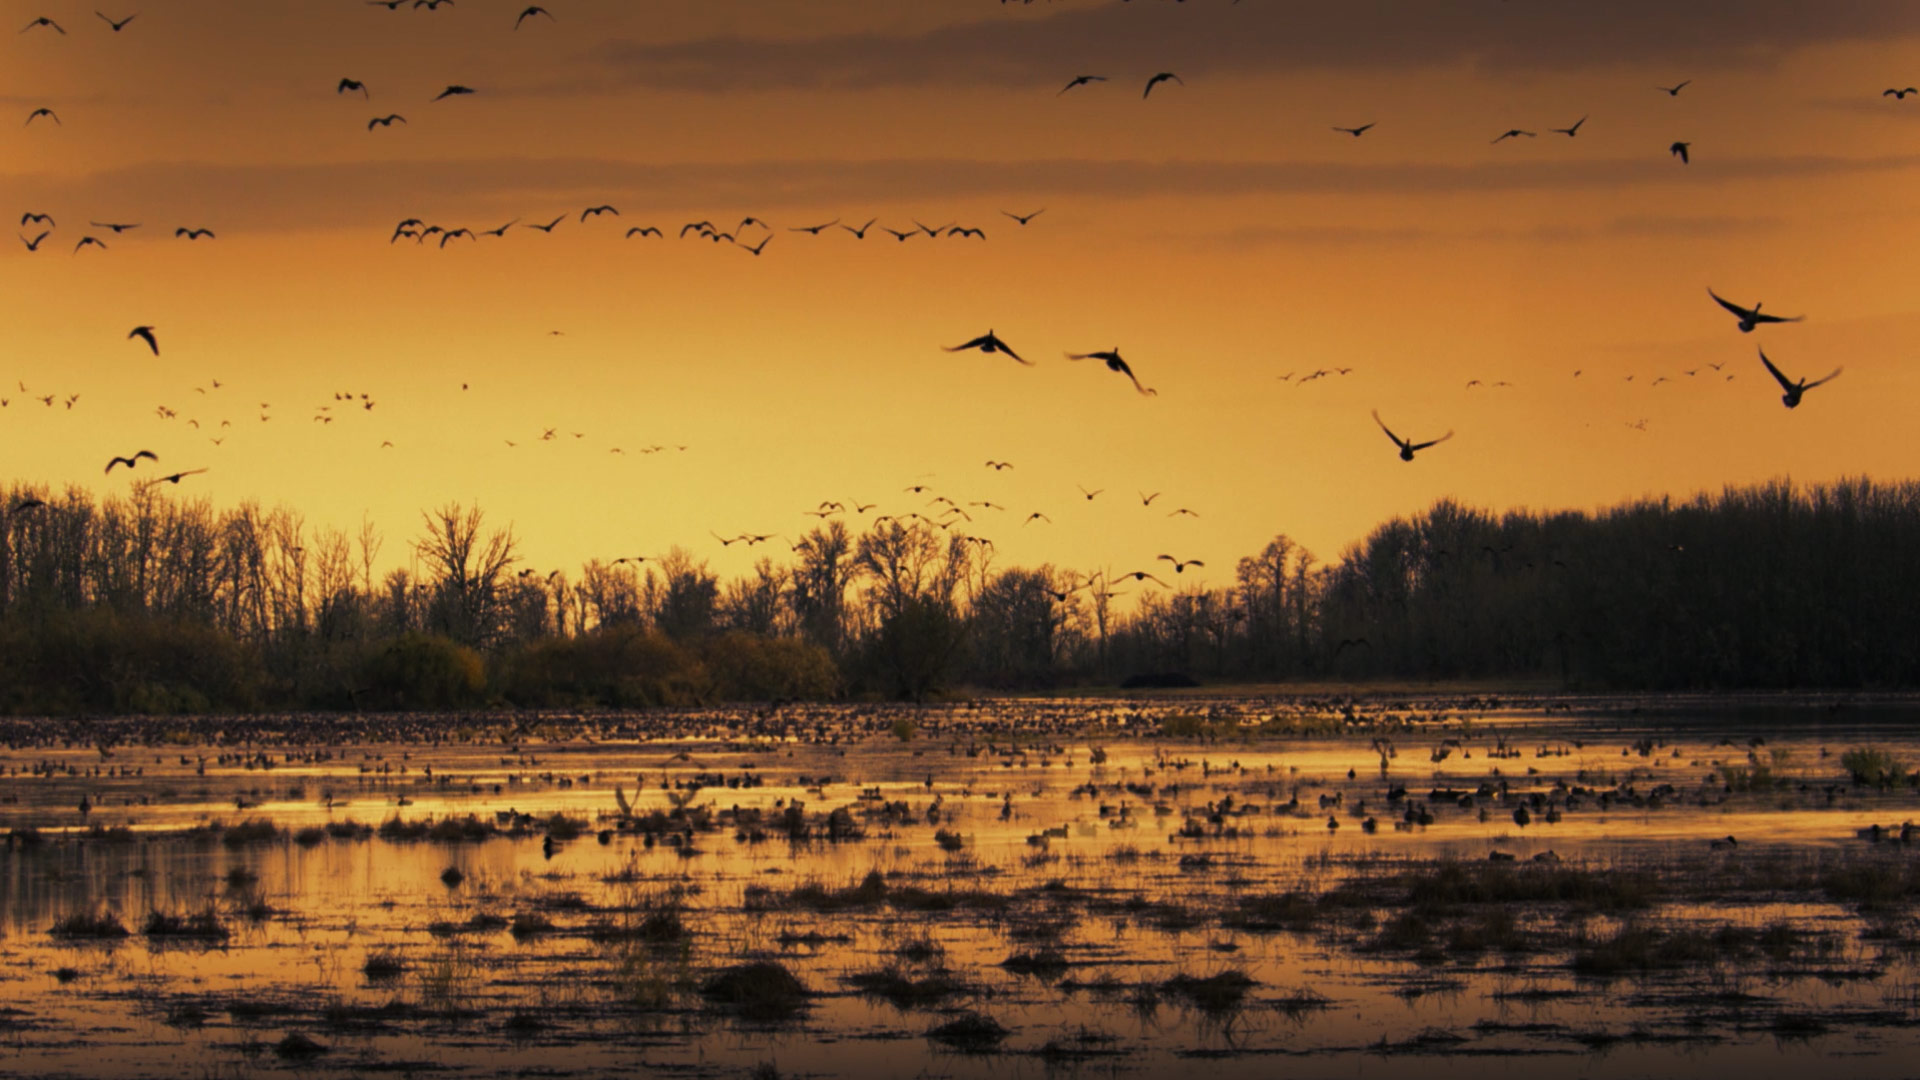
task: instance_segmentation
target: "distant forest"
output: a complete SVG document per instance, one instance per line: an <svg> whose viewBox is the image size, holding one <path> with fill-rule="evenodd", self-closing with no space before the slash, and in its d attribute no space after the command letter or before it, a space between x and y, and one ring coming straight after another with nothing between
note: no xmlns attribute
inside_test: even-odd
<svg viewBox="0 0 1920 1080"><path fill-rule="evenodd" d="M15 487L0 518L0 711L33 714L317 708L354 710L674 705L794 699L931 698L964 691L1233 682L1546 679L1576 690L1920 686L1920 484L1858 481L1805 489L1777 483L1688 500L1638 501L1598 513L1484 513L1444 500L1416 517L1391 520L1327 566L1283 535L1237 563L1230 586L1177 588L1051 566L997 567L991 544L916 521L853 531L831 519L746 575L725 582L681 548L653 560L588 563L575 574L525 569L511 527L490 527L479 509L451 505L426 514L410 544L417 570L377 570L384 541L370 524L355 534L307 526L295 511L138 495L104 501ZM1178 586L1187 582L1159 563L1146 569Z"/></svg>

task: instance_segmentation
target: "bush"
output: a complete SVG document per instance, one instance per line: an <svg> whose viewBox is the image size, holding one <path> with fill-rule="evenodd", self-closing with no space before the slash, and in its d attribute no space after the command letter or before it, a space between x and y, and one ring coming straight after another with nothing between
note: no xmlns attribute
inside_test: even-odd
<svg viewBox="0 0 1920 1080"><path fill-rule="evenodd" d="M1891 787L1905 778L1901 763L1889 752L1874 747L1857 747L1848 750L1841 756L1841 764L1856 784L1874 787Z"/></svg>
<svg viewBox="0 0 1920 1080"><path fill-rule="evenodd" d="M502 695L515 705L526 707L584 707L635 708L696 705L706 702L712 694L712 677L697 657L662 635L628 626L603 627L576 638L549 638L525 644L504 655L498 663L496 681Z"/></svg>
<svg viewBox="0 0 1920 1080"><path fill-rule="evenodd" d="M483 665L478 653L447 638L409 632L375 649L366 664L363 681L370 691L370 700L377 705L402 709L458 707L480 703L487 685Z"/></svg>
<svg viewBox="0 0 1920 1080"><path fill-rule="evenodd" d="M701 995L716 1005L731 1009L744 1018L755 1020L776 1020L791 1017L803 1007L809 992L805 986L782 965L773 961L759 961L726 968L709 977L700 987Z"/></svg>
<svg viewBox="0 0 1920 1080"><path fill-rule="evenodd" d="M700 647L700 656L711 676L714 695L722 700L817 700L834 696L839 686L839 673L827 651L814 644L792 639L772 638L735 631L706 640Z"/></svg>

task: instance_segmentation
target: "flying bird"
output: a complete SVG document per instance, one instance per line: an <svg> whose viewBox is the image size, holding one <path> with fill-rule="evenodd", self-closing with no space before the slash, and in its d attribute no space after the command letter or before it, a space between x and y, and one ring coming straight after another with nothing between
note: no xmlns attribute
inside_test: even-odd
<svg viewBox="0 0 1920 1080"><path fill-rule="evenodd" d="M435 102L451 96L472 95L477 91L462 85L455 84L449 86L431 100Z"/></svg>
<svg viewBox="0 0 1920 1080"><path fill-rule="evenodd" d="M1375 121L1358 127L1345 127L1335 126L1331 129L1340 133L1345 133L1357 138L1361 136L1367 131L1376 125Z"/></svg>
<svg viewBox="0 0 1920 1080"><path fill-rule="evenodd" d="M969 236L985 240L986 236L984 230L979 228L961 227L956 226L950 228L947 233L949 238L959 236Z"/></svg>
<svg viewBox="0 0 1920 1080"><path fill-rule="evenodd" d="M944 351L955 352L977 349L987 354L1002 353L1024 365L1033 366L1033 362L1025 360L1015 352L990 329L986 334L954 347L943 347Z"/></svg>
<svg viewBox="0 0 1920 1080"><path fill-rule="evenodd" d="M1076 486L1083 495L1087 501L1092 501L1100 494L1104 492L1104 489L1097 489L1090 491L1083 486L1075 484Z"/></svg>
<svg viewBox="0 0 1920 1080"><path fill-rule="evenodd" d="M787 231L808 233L811 235L817 236L826 229L840 223L840 219L836 218L835 220L822 225L815 226L795 227L790 227Z"/></svg>
<svg viewBox="0 0 1920 1080"><path fill-rule="evenodd" d="M134 327L127 336L128 339L138 338L144 341L155 356L160 355L156 337L154 332L155 327L143 325Z"/></svg>
<svg viewBox="0 0 1920 1080"><path fill-rule="evenodd" d="M1682 141L1675 141L1669 146L1670 154L1679 158L1683 164L1690 164L1690 142Z"/></svg>
<svg viewBox="0 0 1920 1080"><path fill-rule="evenodd" d="M1152 504L1162 493L1156 492L1150 494L1142 492L1137 493L1144 507L1150 507Z"/></svg>
<svg viewBox="0 0 1920 1080"><path fill-rule="evenodd" d="M41 107L32 111L29 115L24 126L29 126L36 119L43 116L50 118L58 125L63 126L58 116L51 108Z"/></svg>
<svg viewBox="0 0 1920 1080"><path fill-rule="evenodd" d="M1118 579L1131 579L1137 581L1152 581L1166 589L1170 587L1166 583L1149 572L1143 571L1137 571L1119 575Z"/></svg>
<svg viewBox="0 0 1920 1080"><path fill-rule="evenodd" d="M138 12L119 20L115 20L96 10L96 15L102 20L107 22L113 32L118 33L138 16Z"/></svg>
<svg viewBox="0 0 1920 1080"><path fill-rule="evenodd" d="M528 225L529 228L541 231L550 234L557 225L563 222L566 215L563 214L552 221L545 224L533 223Z"/></svg>
<svg viewBox="0 0 1920 1080"><path fill-rule="evenodd" d="M408 122L404 116L396 113L370 119L367 124L367 128L370 132L375 126L389 127L396 122L404 124Z"/></svg>
<svg viewBox="0 0 1920 1080"><path fill-rule="evenodd" d="M527 18L537 16L545 16L551 21L556 21L550 12L543 7L536 5L528 7L521 12L515 22L514 28L516 31Z"/></svg>
<svg viewBox="0 0 1920 1080"><path fill-rule="evenodd" d="M1656 89L1666 93L1671 97L1677 97L1681 90L1690 84L1692 80L1688 79L1681 82L1671 87L1656 87Z"/></svg>
<svg viewBox="0 0 1920 1080"><path fill-rule="evenodd" d="M1184 86L1184 82L1175 74L1171 72L1160 72L1150 78L1143 92L1143 100L1149 97L1155 86L1163 82L1172 81Z"/></svg>
<svg viewBox="0 0 1920 1080"><path fill-rule="evenodd" d="M1417 452L1439 444L1453 437L1454 432L1450 431L1438 438L1422 443L1416 443L1402 439L1391 431L1383 422L1375 409L1372 415L1378 425L1399 448L1399 456L1403 461L1412 462Z"/></svg>
<svg viewBox="0 0 1920 1080"><path fill-rule="evenodd" d="M1501 134L1491 141L1494 144L1513 138L1520 137L1537 137L1536 133L1520 129L1510 129Z"/></svg>
<svg viewBox="0 0 1920 1080"><path fill-rule="evenodd" d="M216 238L212 229L203 227L196 228L178 227L174 234L176 238L183 237L190 240L195 240L201 238Z"/></svg>
<svg viewBox="0 0 1920 1080"><path fill-rule="evenodd" d="M66 32L62 26L49 17L40 16L28 23L19 33L24 33L39 27L48 27L65 36Z"/></svg>
<svg viewBox="0 0 1920 1080"><path fill-rule="evenodd" d="M159 458L152 452L148 450L141 450L128 457L111 457L105 469L105 474L110 474L112 469L117 465L123 464L130 469L134 468L139 460L143 459L158 462Z"/></svg>
<svg viewBox="0 0 1920 1080"><path fill-rule="evenodd" d="M1760 350L1760 358L1768 371L1772 375L1785 391L1782 397L1783 404L1790 410L1799 406L1805 392L1826 383L1839 376L1843 369L1837 368L1827 376L1810 382L1804 379L1796 380L1790 379L1784 374L1766 357L1764 350Z"/></svg>
<svg viewBox="0 0 1920 1080"><path fill-rule="evenodd" d="M1170 555L1162 554L1158 556L1158 561L1165 561L1173 564L1176 574L1183 573L1185 568L1189 566L1204 567L1205 563L1197 559L1186 560L1182 561Z"/></svg>
<svg viewBox="0 0 1920 1080"><path fill-rule="evenodd" d="M1103 360L1108 370L1125 375L1131 380L1137 391L1144 396L1157 396L1157 390L1143 386L1129 366L1122 358L1117 346L1113 350L1083 354L1065 353L1069 360L1078 361L1088 359Z"/></svg>
<svg viewBox="0 0 1920 1080"><path fill-rule="evenodd" d="M867 223L856 229L843 223L840 227L853 234L856 239L863 240L867 232L877 220L877 219L870 219Z"/></svg>
<svg viewBox="0 0 1920 1080"><path fill-rule="evenodd" d="M453 4L453 0L414 0L413 8L417 9L424 6L430 11L435 10L444 3L450 6Z"/></svg>
<svg viewBox="0 0 1920 1080"><path fill-rule="evenodd" d="M1884 96L1893 96L1898 100L1904 100L1905 96L1911 94L1920 93L1920 88L1910 87L1902 89L1890 88L1882 92Z"/></svg>
<svg viewBox="0 0 1920 1080"><path fill-rule="evenodd" d="M90 221L90 225L111 230L116 234L140 227L138 223L113 223Z"/></svg>
<svg viewBox="0 0 1920 1080"><path fill-rule="evenodd" d="M177 486L185 477L201 474L210 471L205 467L188 470L160 477L150 482L151 484L166 483L171 483Z"/></svg>
<svg viewBox="0 0 1920 1080"><path fill-rule="evenodd" d="M741 249L746 251L757 257L759 256L773 237L769 235L764 237L760 243L754 246L738 245Z"/></svg>
<svg viewBox="0 0 1920 1080"><path fill-rule="evenodd" d="M1750 333L1759 325L1765 323L1781 323L1802 321L1806 316L1783 317L1760 313L1761 303L1756 303L1751 310L1720 297L1709 288L1710 297L1721 306L1739 318L1738 329L1743 333Z"/></svg>
<svg viewBox="0 0 1920 1080"><path fill-rule="evenodd" d="M492 236L496 238L503 238L506 231L521 220L517 217L495 229L484 230L478 235L485 235Z"/></svg>
<svg viewBox="0 0 1920 1080"><path fill-rule="evenodd" d="M355 79L342 77L339 81L336 90L336 94L352 91L357 91L370 98L370 94L363 82Z"/></svg>
<svg viewBox="0 0 1920 1080"><path fill-rule="evenodd" d="M42 231L38 236L29 241L24 235L20 235L21 240L29 252L37 252L41 243L50 235L50 231Z"/></svg>
<svg viewBox="0 0 1920 1080"><path fill-rule="evenodd" d="M614 216L620 216L620 212L614 207L610 205L601 205L587 208L581 212L580 219L583 223L588 216L597 216L610 213Z"/></svg>
<svg viewBox="0 0 1920 1080"><path fill-rule="evenodd" d="M1045 212L1045 207L1025 215L1021 215L1005 211L1001 211L1002 214L1014 220L1021 226L1025 226L1032 220Z"/></svg>
<svg viewBox="0 0 1920 1080"><path fill-rule="evenodd" d="M1558 129L1550 129L1551 133L1563 134L1572 137L1577 136L1579 130L1589 117L1583 115L1581 119L1568 128Z"/></svg>
<svg viewBox="0 0 1920 1080"><path fill-rule="evenodd" d="M107 245L102 241L90 235L84 236L77 242L73 254L77 254L81 248L88 246L95 246L99 247L103 250L107 250Z"/></svg>
<svg viewBox="0 0 1920 1080"><path fill-rule="evenodd" d="M991 468L998 472L1013 467L1012 463L1003 461L989 460L985 462L985 467Z"/></svg>
<svg viewBox="0 0 1920 1080"><path fill-rule="evenodd" d="M1043 513L1036 511L1028 516L1023 522L1023 526L1037 520L1050 524L1052 519Z"/></svg>
<svg viewBox="0 0 1920 1080"><path fill-rule="evenodd" d="M36 212L27 212L22 215L19 224L23 227L30 223L39 223L54 227L58 227L53 218L48 214Z"/></svg>
<svg viewBox="0 0 1920 1080"><path fill-rule="evenodd" d="M1075 88L1091 83L1108 81L1107 77L1096 75L1081 75L1073 78L1056 96L1060 96Z"/></svg>
<svg viewBox="0 0 1920 1080"><path fill-rule="evenodd" d="M646 236L663 237L663 233L659 228L651 226L637 226L628 229L625 235L626 238L631 238L636 235Z"/></svg>

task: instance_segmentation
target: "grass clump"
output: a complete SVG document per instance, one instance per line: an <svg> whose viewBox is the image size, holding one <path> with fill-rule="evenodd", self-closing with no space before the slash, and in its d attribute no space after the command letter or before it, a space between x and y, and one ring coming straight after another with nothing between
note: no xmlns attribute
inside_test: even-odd
<svg viewBox="0 0 1920 1080"><path fill-rule="evenodd" d="M90 909L71 913L57 921L49 931L54 937L72 940L119 940L129 936L129 932L116 915L102 909Z"/></svg>
<svg viewBox="0 0 1920 1080"><path fill-rule="evenodd" d="M221 832L221 841L224 846L234 849L273 842L281 836L281 830L270 819L252 818L226 828Z"/></svg>
<svg viewBox="0 0 1920 1080"><path fill-rule="evenodd" d="M927 1031L926 1038L963 1052L984 1053L994 1051L1011 1031L990 1017L974 1012L966 1012Z"/></svg>
<svg viewBox="0 0 1920 1080"><path fill-rule="evenodd" d="M1855 784L1872 787L1891 788L1906 778L1900 762L1890 752L1874 747L1856 747L1848 750L1841 756L1841 764Z"/></svg>
<svg viewBox="0 0 1920 1080"><path fill-rule="evenodd" d="M228 940L230 933L220 920L216 911L210 907L197 913L184 915L155 911L149 912L141 933L150 938L157 938L211 942Z"/></svg>
<svg viewBox="0 0 1920 1080"><path fill-rule="evenodd" d="M408 967L403 956L395 951L383 950L369 953L363 963L362 972L370 982L382 982L394 980L404 974Z"/></svg>
<svg viewBox="0 0 1920 1080"><path fill-rule="evenodd" d="M1257 983L1252 977L1241 971L1230 969L1205 977L1183 974L1164 981L1159 988L1167 996L1181 999L1208 1016L1219 1016L1238 1011L1244 1004L1246 996Z"/></svg>
<svg viewBox="0 0 1920 1080"><path fill-rule="evenodd" d="M945 970L934 970L918 977L898 966L890 965L848 976L846 981L866 996L884 1000L901 1011L934 1006L956 995L966 992L967 987Z"/></svg>
<svg viewBox="0 0 1920 1080"><path fill-rule="evenodd" d="M810 992L802 982L777 961L762 960L728 967L717 971L700 984L700 995L715 1006L730 1010L745 1019L763 1021L783 1020L792 1017L805 1005Z"/></svg>

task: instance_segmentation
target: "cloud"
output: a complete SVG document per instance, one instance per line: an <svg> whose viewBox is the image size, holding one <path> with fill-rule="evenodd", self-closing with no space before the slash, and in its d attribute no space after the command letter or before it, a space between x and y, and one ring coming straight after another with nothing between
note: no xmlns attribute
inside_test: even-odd
<svg viewBox="0 0 1920 1080"><path fill-rule="evenodd" d="M985 199L1158 199L1174 194L1190 199L1301 195L1409 197L1549 190L1620 189L1651 185L1808 179L1920 168L1920 154L1867 158L1816 156L1753 157L1697 164L1683 176L1661 159L1513 162L1470 165L1060 159L1018 160L907 159L855 160L778 160L653 164L601 158L526 158L243 165L153 162L78 176L39 174L0 175L0 204L54 208L125 207L156 219L202 220L227 228L268 229L378 227L399 217L441 215L443 223L521 213L534 215L610 201L634 215L840 209L856 214L860 206L941 205ZM1737 219L1621 219L1647 236L1689 220L1695 235Z"/></svg>
<svg viewBox="0 0 1920 1080"><path fill-rule="evenodd" d="M1463 64L1498 73L1532 73L1588 67L1666 64L1687 72L1771 63L1796 49L1844 42L1877 41L1920 35L1920 6L1900 0L1616 0L1594 3L1559 0L1466 4L1411 0L1339 3L1265 0L1240 5L1136 3L994 18L917 32L830 34L801 40L729 36L674 42L611 41L589 54L614 82L647 88L709 92L940 86L1031 86L1060 84L1077 72L1138 76L1169 68L1191 76L1265 75L1324 70L1399 70Z"/></svg>

